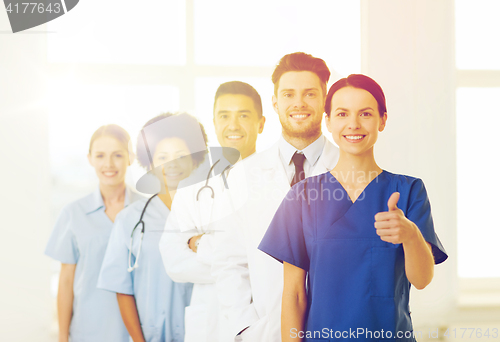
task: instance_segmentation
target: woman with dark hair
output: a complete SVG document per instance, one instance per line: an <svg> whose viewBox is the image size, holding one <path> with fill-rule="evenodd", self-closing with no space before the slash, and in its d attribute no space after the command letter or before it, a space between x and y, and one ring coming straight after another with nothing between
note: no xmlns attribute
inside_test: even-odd
<svg viewBox="0 0 500 342"><path fill-rule="evenodd" d="M126 170L135 157L129 149L130 135L120 126L111 124L103 126L96 130L91 138L87 157L99 180L99 187L92 193L64 207L56 223L46 248L45 254L62 263L60 273L57 300L59 331L59 341L90 342L127 341L128 335L120 316L120 312L115 297L111 293L96 288L97 279L116 215L131 202L142 197L131 192L125 184Z"/></svg>
<svg viewBox="0 0 500 342"><path fill-rule="evenodd" d="M326 101L326 125L340 149L339 161L332 171L306 179L293 186L278 210L259 248L284 264L284 285L282 301L282 319L281 332L283 341L312 341L355 338L365 340L415 341L408 304L411 284L418 289L424 288L432 281L434 266L448 258L434 230L429 200L422 179L391 173L380 168L375 161L373 149L379 133L384 130L387 119L385 97L380 85L365 75L350 75L331 86Z"/></svg>
<svg viewBox="0 0 500 342"><path fill-rule="evenodd" d="M184 113L175 115L168 113L156 117L146 123L138 136L137 157L140 164L158 177L162 190L148 199L138 201L126 209L117 217L108 246L99 278L98 287L116 293L123 321L133 341L162 342L184 341L184 312L191 299L192 283L175 283L169 278L164 269L159 249L159 242L179 183L190 175L193 170L203 161L206 148L206 135L202 125L193 117Z"/></svg>

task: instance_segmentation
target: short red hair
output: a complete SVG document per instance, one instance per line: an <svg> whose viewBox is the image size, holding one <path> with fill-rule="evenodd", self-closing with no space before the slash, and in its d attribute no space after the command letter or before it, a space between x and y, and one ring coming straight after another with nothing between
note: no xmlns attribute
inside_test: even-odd
<svg viewBox="0 0 500 342"><path fill-rule="evenodd" d="M309 71L315 73L320 80L324 95L326 92L326 86L330 76L330 72L324 60L312 56L303 52L297 52L288 54L282 57L275 69L272 75L272 81L274 85L274 92L276 96L279 85L279 80L284 73L291 71Z"/></svg>

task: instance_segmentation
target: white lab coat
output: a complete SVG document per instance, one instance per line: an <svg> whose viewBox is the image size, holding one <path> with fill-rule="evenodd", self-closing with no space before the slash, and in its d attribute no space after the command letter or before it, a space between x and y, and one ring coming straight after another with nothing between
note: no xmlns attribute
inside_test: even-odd
<svg viewBox="0 0 500 342"><path fill-rule="evenodd" d="M219 307L216 294L215 281L210 272L214 241L216 237L211 225L212 221L216 221L217 214L213 212L213 205L216 201L221 202L223 197L224 184L221 176L216 176L209 179L209 184L214 189L214 198L211 197L212 191L208 188L203 189L199 195L199 200L196 199L198 192L205 182L192 185L179 189L176 194L172 205L172 209L167 221L164 232L160 241L160 249L164 265L167 273L171 279L177 282L189 282L194 283L190 306L185 309L185 342L225 342L232 341L228 336L228 331L223 318L220 318ZM189 248L187 243L190 237L205 233L200 239L200 243L196 254Z"/></svg>
<svg viewBox="0 0 500 342"><path fill-rule="evenodd" d="M242 334L236 337L236 341L253 342L270 342L281 341L281 301L283 285L283 265L257 248L278 208L290 187L279 153L278 142L273 147L246 159L233 168L228 181L230 201L235 212L218 227L226 232L220 234L212 263L212 273L216 278L217 292L223 316L227 318L232 336L236 336L239 332L248 327ZM337 164L339 152L334 145L326 139L322 153L313 170L311 176L330 171Z"/></svg>

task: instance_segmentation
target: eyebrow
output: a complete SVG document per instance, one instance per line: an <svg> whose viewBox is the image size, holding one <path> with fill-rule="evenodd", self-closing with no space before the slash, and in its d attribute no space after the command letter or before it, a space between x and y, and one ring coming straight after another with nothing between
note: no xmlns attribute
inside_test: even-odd
<svg viewBox="0 0 500 342"><path fill-rule="evenodd" d="M110 153L122 153L126 151L123 149L121 150L117 150ZM107 153L104 151L96 151L93 153Z"/></svg>
<svg viewBox="0 0 500 342"><path fill-rule="evenodd" d="M174 152L171 153L175 153L186 152L186 150L178 150ZM169 154L169 152L158 152L158 155L163 154Z"/></svg>
<svg viewBox="0 0 500 342"><path fill-rule="evenodd" d="M251 113L251 111L247 109L241 109L243 110L238 110L237 113ZM225 110L221 110L216 113L219 114L231 113L233 111Z"/></svg>
<svg viewBox="0 0 500 342"><path fill-rule="evenodd" d="M319 91L319 89L315 87L311 88L309 88L302 90L305 92L314 90L315 91ZM297 90L293 89L284 89L279 92L294 92Z"/></svg>
<svg viewBox="0 0 500 342"><path fill-rule="evenodd" d="M371 107L367 107L359 110L357 111L359 112L367 110L371 110L373 111L373 109ZM344 111L349 111L349 109L339 107L339 109L338 107L335 111L341 110Z"/></svg>

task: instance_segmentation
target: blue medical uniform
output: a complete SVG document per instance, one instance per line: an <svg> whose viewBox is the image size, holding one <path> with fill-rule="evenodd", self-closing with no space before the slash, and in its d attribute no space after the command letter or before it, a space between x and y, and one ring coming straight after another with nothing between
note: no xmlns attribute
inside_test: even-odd
<svg viewBox="0 0 500 342"><path fill-rule="evenodd" d="M353 340L353 330L361 334L356 336L358 341L415 341L411 336L412 326L409 308L409 293L411 285L405 275L404 254L402 245L383 242L376 233L374 216L379 212L388 211L387 202L393 192L400 192L400 198L397 205L406 217L417 225L426 241L430 242L436 265L447 259L446 253L434 230L429 200L422 180L415 178L383 171L369 184L353 204L344 188L330 172L304 180L294 186L283 201L258 248L281 262L285 261L307 271L308 299L306 329L311 335L305 341Z"/></svg>
<svg viewBox="0 0 500 342"><path fill-rule="evenodd" d="M185 307L189 305L192 291L192 283L175 283L166 274L159 249L159 241L162 235L168 215L170 211L158 197L154 197L146 209L143 219L145 226L145 230L137 268L128 273L130 241L133 228L139 220L147 199L140 200L130 205L117 216L109 242L97 285L99 288L118 293L134 295L143 333L147 342L182 342L184 338L184 317ZM134 232L133 239L131 265L134 265L139 248L141 228L137 228Z"/></svg>
<svg viewBox="0 0 500 342"><path fill-rule="evenodd" d="M91 342L128 341L128 333L123 323L115 295L96 288L98 276L112 229L113 223L105 213L105 207L100 190L98 187L94 192L64 207L56 223L45 250L47 256L66 264L76 264L73 289L74 290L73 313L70 328L70 342ZM130 202L141 197L127 189L125 200L125 207Z"/></svg>

